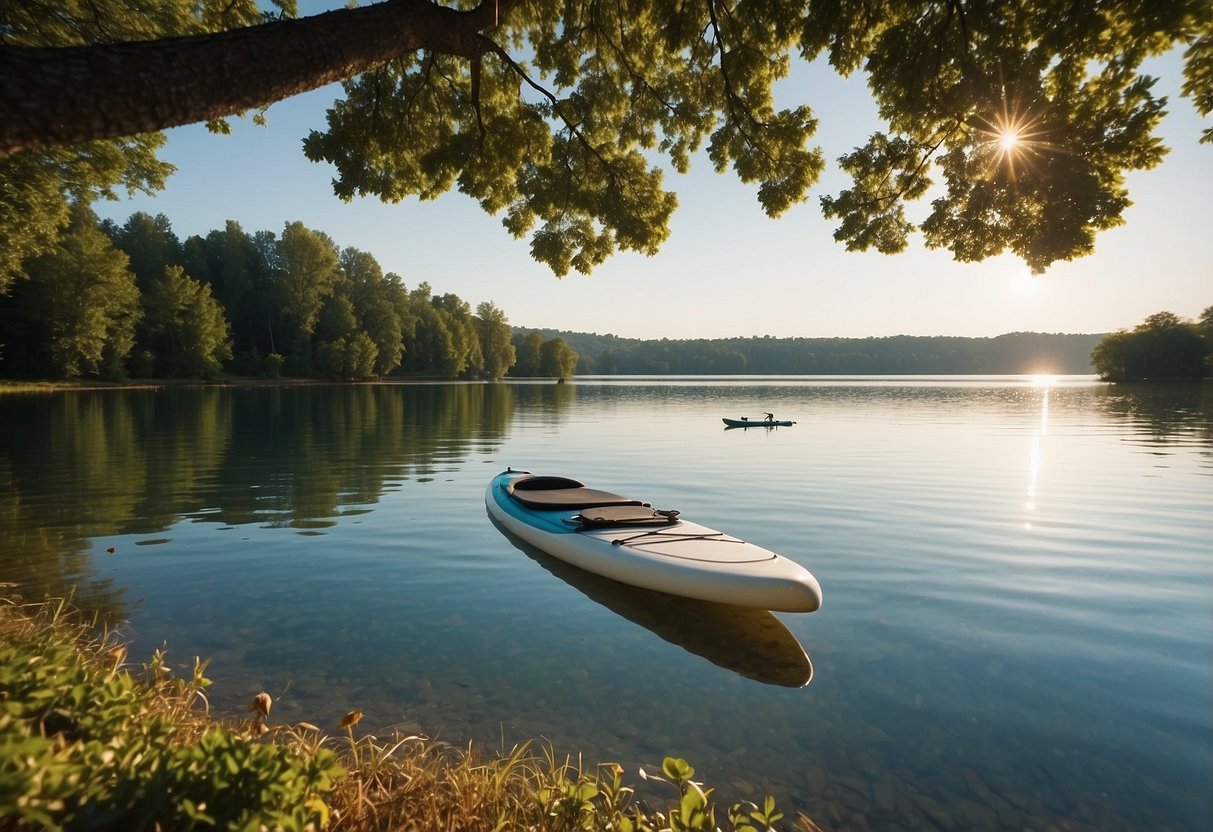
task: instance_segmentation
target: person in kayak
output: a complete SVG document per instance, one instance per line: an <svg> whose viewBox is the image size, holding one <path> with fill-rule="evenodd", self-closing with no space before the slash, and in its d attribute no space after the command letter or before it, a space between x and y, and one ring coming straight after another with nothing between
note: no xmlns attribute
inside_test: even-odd
<svg viewBox="0 0 1213 832"><path fill-rule="evenodd" d="M773 413L765 413L766 419L766 421L774 421L774 417Z"/></svg>

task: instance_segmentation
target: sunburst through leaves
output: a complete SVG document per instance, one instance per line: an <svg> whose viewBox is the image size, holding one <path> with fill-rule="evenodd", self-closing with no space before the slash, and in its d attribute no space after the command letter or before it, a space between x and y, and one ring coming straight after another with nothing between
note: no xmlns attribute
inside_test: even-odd
<svg viewBox="0 0 1213 832"><path fill-rule="evenodd" d="M1061 148L1047 140L1047 131L1041 118L1028 112L1019 112L1018 107L1008 107L1004 101L1003 113L991 119L981 118L981 125L977 128L980 138L978 149L986 158L983 174L988 178L1003 178L1013 183L1036 170L1039 162L1046 152L1058 152Z"/></svg>

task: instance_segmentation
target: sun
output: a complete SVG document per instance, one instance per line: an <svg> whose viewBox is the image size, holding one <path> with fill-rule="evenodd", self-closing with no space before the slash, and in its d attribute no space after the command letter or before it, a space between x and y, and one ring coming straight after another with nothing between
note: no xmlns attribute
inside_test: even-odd
<svg viewBox="0 0 1213 832"><path fill-rule="evenodd" d="M989 122L983 131L988 138L982 143L988 148L989 156L987 175L997 172L1013 181L1017 180L1026 168L1030 168L1044 143L1040 139L1037 120L1023 114L1005 114Z"/></svg>
<svg viewBox="0 0 1213 832"><path fill-rule="evenodd" d="M1034 295L1040 285L1040 277L1032 272L1030 268L1024 267L1014 271L1010 279L1010 285L1013 293L1022 298L1027 298Z"/></svg>
<svg viewBox="0 0 1213 832"><path fill-rule="evenodd" d="M1040 116L1004 101L1001 113L986 117L978 116L978 152L985 156L985 176L1015 182L1025 175L1034 173L1044 154L1058 150L1047 138L1048 131Z"/></svg>

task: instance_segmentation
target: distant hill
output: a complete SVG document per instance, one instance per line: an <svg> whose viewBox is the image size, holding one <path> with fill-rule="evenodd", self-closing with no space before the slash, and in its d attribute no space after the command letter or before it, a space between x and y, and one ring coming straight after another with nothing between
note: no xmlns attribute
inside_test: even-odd
<svg viewBox="0 0 1213 832"><path fill-rule="evenodd" d="M577 374L859 374L1024 374L1028 373L1093 374L1089 355L1104 334L1078 334L1015 332L988 338L941 336L896 336L861 338L779 338L769 337L674 340L649 340L548 329L513 327L517 335L537 331L546 339L561 338L580 356Z"/></svg>

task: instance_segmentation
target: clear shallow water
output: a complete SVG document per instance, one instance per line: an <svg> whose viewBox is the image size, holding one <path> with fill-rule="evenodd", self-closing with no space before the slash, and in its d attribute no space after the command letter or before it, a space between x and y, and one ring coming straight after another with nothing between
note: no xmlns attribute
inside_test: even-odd
<svg viewBox="0 0 1213 832"><path fill-rule="evenodd" d="M669 753L687 757L727 801L774 791L785 809L804 809L826 827L897 829L1203 829L1213 807L1213 420L1208 386L1111 387L1073 378L1046 385L1027 378L740 379L583 379L569 384L432 385L178 390L0 397L0 580L20 581L31 596L75 585L82 601L125 620L138 657L165 643L180 667L210 655L216 706L236 711L263 688L275 696L275 717L335 727L344 711L361 707L369 731L399 725L458 743L549 738L559 750L636 769ZM823 610L808 616L740 613L624 589L569 570L507 539L487 518L482 494L490 477L507 466L559 474L646 499L794 557L816 573L826 594ZM724 431L719 418L768 412L799 422L792 428ZM800 647L811 657L813 681L801 684Z"/></svg>

